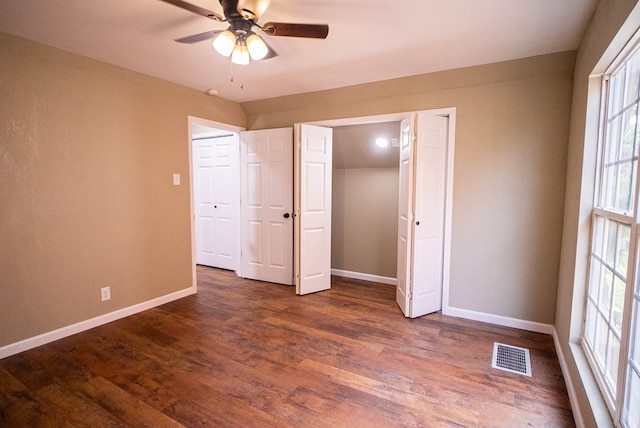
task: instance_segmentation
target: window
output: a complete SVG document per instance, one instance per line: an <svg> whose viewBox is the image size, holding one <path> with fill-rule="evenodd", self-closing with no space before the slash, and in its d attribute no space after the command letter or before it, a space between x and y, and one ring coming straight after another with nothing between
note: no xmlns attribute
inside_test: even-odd
<svg viewBox="0 0 640 428"><path fill-rule="evenodd" d="M638 221L638 155L640 143L640 129L638 122L640 99L640 52L636 49L615 66L603 80L603 99L601 117L601 136L599 158L598 190L592 215L592 225L590 271L582 342L588 358L613 417L621 426L637 428L640 424L640 287L638 248L640 243Z"/></svg>

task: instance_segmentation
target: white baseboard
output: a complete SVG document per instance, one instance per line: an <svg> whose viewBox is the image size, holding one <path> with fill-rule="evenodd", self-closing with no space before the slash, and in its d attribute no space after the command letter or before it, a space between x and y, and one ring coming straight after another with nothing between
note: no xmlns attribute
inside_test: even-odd
<svg viewBox="0 0 640 428"><path fill-rule="evenodd" d="M554 326L552 325L529 321L506 317L498 315L490 314L452 307L443 308L443 314L472 320L484 322L497 325L521 329L529 331L547 334L551 335L554 330Z"/></svg>
<svg viewBox="0 0 640 428"><path fill-rule="evenodd" d="M336 269L331 269L331 274L337 276L368 281L382 283L392 285L397 285L397 279L395 278L386 277L369 274L347 271Z"/></svg>
<svg viewBox="0 0 640 428"><path fill-rule="evenodd" d="M555 330L553 325L512 318L491 314L462 309L449 306L444 306L442 314L452 316L508 327L516 328L534 332L552 335ZM397 278L382 277L374 275L335 269L331 269L331 274L338 276L375 282L397 286Z"/></svg>
<svg viewBox="0 0 640 428"><path fill-rule="evenodd" d="M191 287L163 296L96 317L67 326L36 336L14 343L0 347L0 359L8 357L19 353L96 327L170 302L196 293L196 287Z"/></svg>

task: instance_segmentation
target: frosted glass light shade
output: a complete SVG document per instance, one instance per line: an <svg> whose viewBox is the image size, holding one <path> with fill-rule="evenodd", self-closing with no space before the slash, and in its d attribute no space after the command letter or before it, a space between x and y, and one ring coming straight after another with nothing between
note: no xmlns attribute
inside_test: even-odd
<svg viewBox="0 0 640 428"><path fill-rule="evenodd" d="M216 51L220 54L226 57L232 54L236 41L236 36L231 31L227 30L219 34L213 41L213 45Z"/></svg>
<svg viewBox="0 0 640 428"><path fill-rule="evenodd" d="M233 50L231 55L231 59L234 64L243 65L249 65L250 59L249 52L246 45L236 45Z"/></svg>
<svg viewBox="0 0 640 428"><path fill-rule="evenodd" d="M260 60L266 57L268 53L269 49L261 37L256 34L250 34L246 41L247 46L251 59L256 60Z"/></svg>

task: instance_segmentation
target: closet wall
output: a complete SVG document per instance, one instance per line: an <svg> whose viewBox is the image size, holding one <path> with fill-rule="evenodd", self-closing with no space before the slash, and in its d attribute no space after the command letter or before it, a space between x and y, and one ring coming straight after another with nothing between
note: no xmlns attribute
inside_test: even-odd
<svg viewBox="0 0 640 428"><path fill-rule="evenodd" d="M400 126L398 122L347 126L334 128L332 219L332 269L396 279L398 194L399 176L399 149L391 144L392 138L398 140ZM385 137L391 145L385 148L378 148L375 143L377 137Z"/></svg>

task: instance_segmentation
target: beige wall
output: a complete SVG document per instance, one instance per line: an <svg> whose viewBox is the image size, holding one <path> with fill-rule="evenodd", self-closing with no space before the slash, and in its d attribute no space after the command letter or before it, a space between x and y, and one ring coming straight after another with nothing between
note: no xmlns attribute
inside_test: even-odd
<svg viewBox="0 0 640 428"><path fill-rule="evenodd" d="M361 168L357 169L333 169L332 202L332 255L331 268L392 278L396 278L398 197L399 175L398 168Z"/></svg>
<svg viewBox="0 0 640 428"><path fill-rule="evenodd" d="M575 69L567 168L567 180L563 236L556 314L556 330L562 353L567 363L566 381L575 389L575 398L580 408L579 417L583 418L585 426L606 426L612 422L598 395L597 389L589 378L578 343L581 332L586 282L591 209L593 205L594 177L595 172L597 140L598 98L587 99L587 93L599 93L598 79L590 79L591 73L604 71L640 25L640 14L635 0L601 0L578 51ZM591 403L587 397L586 390L591 391ZM582 380L579 374L578 366L583 374Z"/></svg>
<svg viewBox="0 0 640 428"><path fill-rule="evenodd" d="M239 104L218 99L162 81L9 36L0 34L0 346L5 345L189 287L192 283L187 115L191 115L245 127L246 117ZM111 286L112 300L100 303L100 287ZM181 173L183 185L176 187L172 185L172 173Z"/></svg>
<svg viewBox="0 0 640 428"><path fill-rule="evenodd" d="M554 324L566 171L566 146L568 135L574 53L561 53L319 92L244 103L250 129L290 126L296 122L315 121L450 107L457 107L450 293L450 305L457 308L549 324Z"/></svg>

